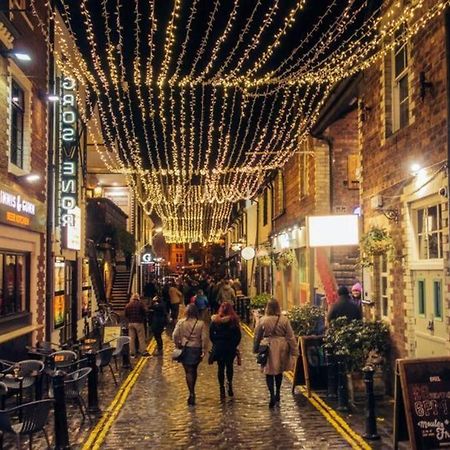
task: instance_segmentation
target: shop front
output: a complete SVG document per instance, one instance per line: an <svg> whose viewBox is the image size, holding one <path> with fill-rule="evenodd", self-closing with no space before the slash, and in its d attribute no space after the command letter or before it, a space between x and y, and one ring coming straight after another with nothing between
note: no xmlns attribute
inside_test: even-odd
<svg viewBox="0 0 450 450"><path fill-rule="evenodd" d="M31 345L37 338L42 336L42 330L44 326L45 280L44 249L44 237L46 220L44 204L23 194L11 186L0 184L0 358L6 358L19 354L26 357L25 345Z"/></svg>

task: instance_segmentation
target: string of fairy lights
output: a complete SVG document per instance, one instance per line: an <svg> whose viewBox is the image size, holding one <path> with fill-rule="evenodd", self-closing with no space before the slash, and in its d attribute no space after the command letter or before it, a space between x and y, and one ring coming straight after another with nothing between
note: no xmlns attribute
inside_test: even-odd
<svg viewBox="0 0 450 450"><path fill-rule="evenodd" d="M324 5L313 24L304 19L312 0L245 1L170 0L164 8L155 0L102 0L98 2L61 0L62 14L52 14L49 0L45 0L46 17L36 5L39 0L31 0L31 6L48 44L52 45L47 34L49 20L55 21L56 45L52 48L57 65L68 75L73 76L88 95L78 96L80 116L92 134L100 137L104 145L93 145L110 172L123 174L137 200L148 214L155 212L162 220L165 239L170 242L211 242L220 239L229 226L235 202L255 197L271 172L282 167L306 139L334 85L380 61L397 46L414 37L450 4L450 0L402 2L394 2L387 10L383 5L372 9L370 0L331 1ZM74 43L84 42L80 51L73 51Z"/></svg>

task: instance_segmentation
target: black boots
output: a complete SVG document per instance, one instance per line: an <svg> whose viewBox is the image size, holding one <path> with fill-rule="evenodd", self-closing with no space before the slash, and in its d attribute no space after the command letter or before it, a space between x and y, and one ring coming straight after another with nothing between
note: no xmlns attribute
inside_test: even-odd
<svg viewBox="0 0 450 450"><path fill-rule="evenodd" d="M190 406L194 406L195 404L195 394L190 394L188 400L187 399L187 404Z"/></svg>
<svg viewBox="0 0 450 450"><path fill-rule="evenodd" d="M232 385L229 381L228 386L228 395L231 397L235 396L234 395L232 387Z"/></svg>
<svg viewBox="0 0 450 450"><path fill-rule="evenodd" d="M224 400L226 396L225 393L225 388L222 384L220 387L220 399L223 400Z"/></svg>

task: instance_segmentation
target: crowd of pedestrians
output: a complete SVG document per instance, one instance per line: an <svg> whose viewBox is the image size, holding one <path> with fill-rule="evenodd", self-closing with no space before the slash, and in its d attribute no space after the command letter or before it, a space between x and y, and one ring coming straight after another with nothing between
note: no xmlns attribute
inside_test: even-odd
<svg viewBox="0 0 450 450"><path fill-rule="evenodd" d="M142 299L138 294L133 294L125 309L125 315L128 320L131 339L130 349L133 356L141 355L149 356L145 348L145 330L147 325L156 340L157 349L154 355L160 357L163 353L163 344L162 335L165 329L171 333L177 353L177 360L183 367L189 395L187 401L188 405L193 406L196 402L195 390L199 363L206 360L211 364L217 364L217 375L220 399L234 396L233 384L234 364L241 365L241 356L239 346L241 339L241 330L239 318L235 311L234 306L237 296L242 295L240 280L226 279L218 280L204 274L194 278L188 277L171 278L161 285L152 279L144 286ZM275 299L268 303L265 316L261 318L255 330L254 351L257 352L261 343L266 342L270 343L269 359L262 369L265 375L270 398L268 407L272 408L280 404L280 390L284 371L292 369L298 352L297 346L289 320L281 314L280 306ZM184 317L179 320L180 308L184 304Z"/></svg>

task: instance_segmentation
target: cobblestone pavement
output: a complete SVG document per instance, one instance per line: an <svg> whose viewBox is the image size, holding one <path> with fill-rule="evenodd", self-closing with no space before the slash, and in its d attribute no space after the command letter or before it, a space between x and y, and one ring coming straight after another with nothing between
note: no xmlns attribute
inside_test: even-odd
<svg viewBox="0 0 450 450"><path fill-rule="evenodd" d="M186 405L187 393L182 366L170 361L172 346L170 340L166 335L164 356L151 358L147 363L125 404L102 446L103 449L288 449L342 449L351 448L348 444L313 406L301 395L292 396L290 382L285 379L282 394L282 404L280 409L268 410L268 397L264 376L259 370L251 353L251 339L244 334L241 350L243 354L243 366L235 367L234 398L221 403L216 378L216 365L210 366L205 362L200 364L197 386L197 406L191 407Z"/></svg>

